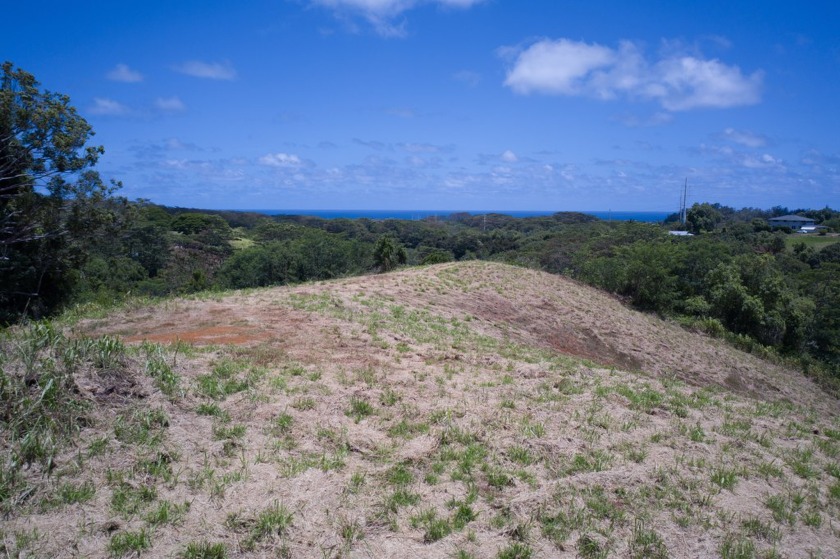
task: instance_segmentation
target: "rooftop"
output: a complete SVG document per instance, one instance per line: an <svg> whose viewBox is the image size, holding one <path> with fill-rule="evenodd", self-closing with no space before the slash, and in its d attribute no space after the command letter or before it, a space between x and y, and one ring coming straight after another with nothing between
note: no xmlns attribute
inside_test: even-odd
<svg viewBox="0 0 840 559"><path fill-rule="evenodd" d="M782 216L768 219L768 221L806 221L811 222L816 221L813 219L791 214L791 215Z"/></svg>

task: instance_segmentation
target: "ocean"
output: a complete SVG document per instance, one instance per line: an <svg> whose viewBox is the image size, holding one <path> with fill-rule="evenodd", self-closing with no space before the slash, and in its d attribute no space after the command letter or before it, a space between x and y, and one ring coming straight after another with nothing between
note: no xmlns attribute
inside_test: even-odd
<svg viewBox="0 0 840 559"><path fill-rule="evenodd" d="M297 215L310 216L328 219L346 218L351 219L365 218L377 220L387 219L418 220L430 217L437 217L444 218L455 213L468 213L474 215L480 215L493 213L507 215L519 218L527 217L548 216L553 215L556 211L513 211L503 210L487 211L465 210L318 210L278 209L276 210L238 210L273 215ZM653 223L660 222L673 212L639 211L580 211L580 213L591 215L603 220L648 222Z"/></svg>

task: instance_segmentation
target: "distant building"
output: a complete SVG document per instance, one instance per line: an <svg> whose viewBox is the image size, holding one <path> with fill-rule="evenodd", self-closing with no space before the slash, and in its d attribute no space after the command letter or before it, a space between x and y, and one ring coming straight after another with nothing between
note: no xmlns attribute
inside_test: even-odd
<svg viewBox="0 0 840 559"><path fill-rule="evenodd" d="M800 228L798 232L807 234L808 233L812 233L821 231L828 230L828 227L821 225L812 225L810 226L804 226Z"/></svg>
<svg viewBox="0 0 840 559"><path fill-rule="evenodd" d="M670 235L677 236L693 236L693 234L687 231L679 231L673 230L668 232Z"/></svg>
<svg viewBox="0 0 840 559"><path fill-rule="evenodd" d="M815 226L815 219L807 218L797 215L787 215L768 219L769 225L774 228L781 227L787 227L794 230L798 230L804 227Z"/></svg>

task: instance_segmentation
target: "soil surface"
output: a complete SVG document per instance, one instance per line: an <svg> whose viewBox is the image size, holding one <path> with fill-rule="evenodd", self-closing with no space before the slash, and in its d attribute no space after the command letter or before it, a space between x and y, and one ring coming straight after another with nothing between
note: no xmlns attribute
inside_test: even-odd
<svg viewBox="0 0 840 559"><path fill-rule="evenodd" d="M431 557L686 557L840 557L840 405L801 374L742 353L717 340L629 309L613 297L562 277L494 263L470 262L411 269L389 274L164 301L80 321L67 329L75 336L119 336L128 346L122 370L80 376L76 386L91 403L91 419L48 477L28 473L34 492L0 527L7 555L109 558L125 535L148 535L143 557L201 557L195 550L218 544L227 557ZM96 490L88 500L55 504L65 487L87 484ZM158 372L161 358L177 378L166 390ZM122 379L110 400L101 386Z"/></svg>

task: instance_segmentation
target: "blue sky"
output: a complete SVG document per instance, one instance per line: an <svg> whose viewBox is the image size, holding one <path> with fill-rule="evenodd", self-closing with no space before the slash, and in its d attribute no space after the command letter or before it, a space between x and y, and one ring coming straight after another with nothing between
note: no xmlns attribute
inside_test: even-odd
<svg viewBox="0 0 840 559"><path fill-rule="evenodd" d="M107 151L98 167L105 177L123 181L122 195L183 207L269 209L677 210L683 182L688 178L689 202L717 202L737 207L840 207L840 2L665 1L363 0L142 1L118 2L17 2L5 7L0 57L34 74L46 89L68 94Z"/></svg>

